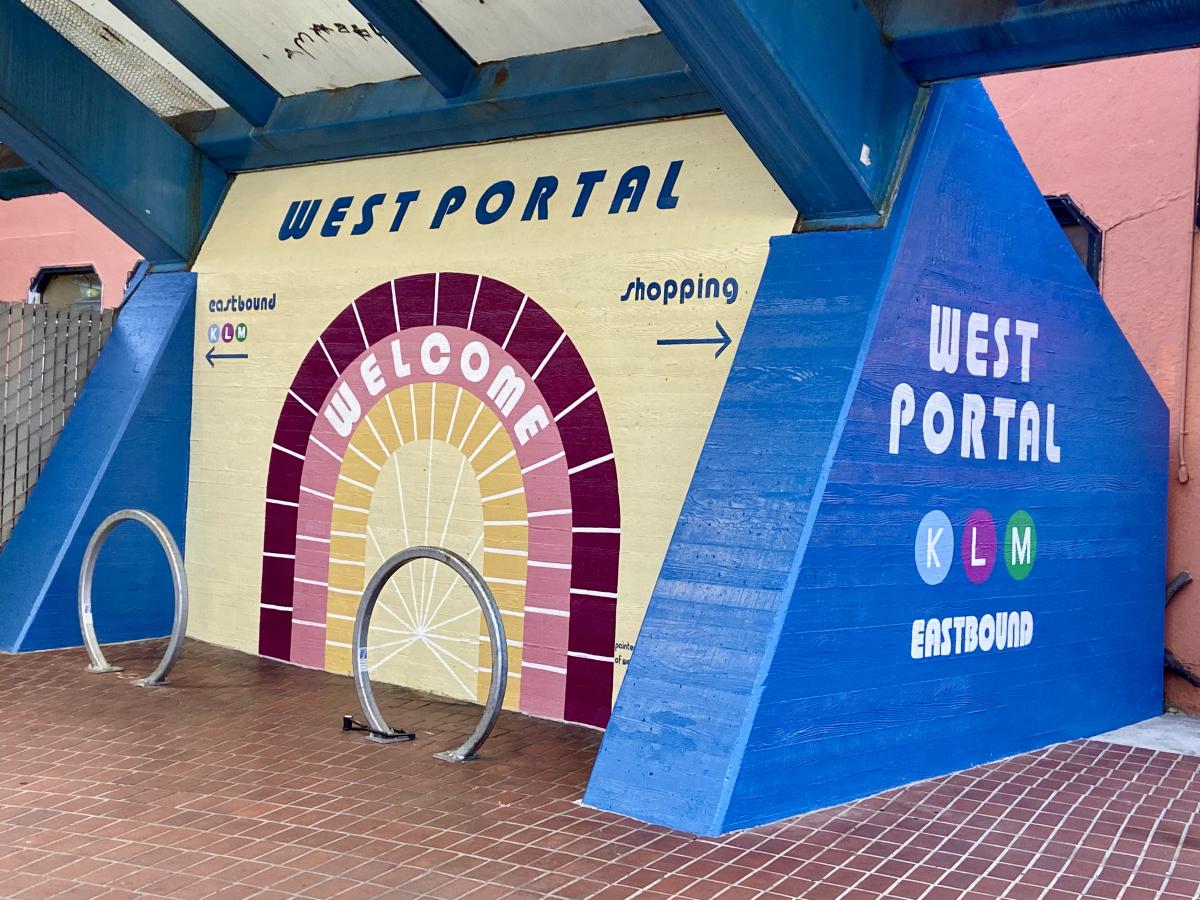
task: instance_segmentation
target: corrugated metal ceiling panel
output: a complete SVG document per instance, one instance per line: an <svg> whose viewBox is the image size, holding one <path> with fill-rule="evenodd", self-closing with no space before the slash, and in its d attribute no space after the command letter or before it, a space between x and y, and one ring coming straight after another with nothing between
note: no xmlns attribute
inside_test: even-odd
<svg viewBox="0 0 1200 900"><path fill-rule="evenodd" d="M178 0L191 13L283 96L407 77L417 74L412 65L374 30L348 0L274 0L247 4L246 0Z"/></svg>
<svg viewBox="0 0 1200 900"><path fill-rule="evenodd" d="M476 61L486 62L608 42L659 31L656 25L637 0L418 0Z"/></svg>
<svg viewBox="0 0 1200 900"><path fill-rule="evenodd" d="M21 0L30 8L151 109L160 115L166 116L206 109L224 107L225 103L178 61L106 0Z"/></svg>

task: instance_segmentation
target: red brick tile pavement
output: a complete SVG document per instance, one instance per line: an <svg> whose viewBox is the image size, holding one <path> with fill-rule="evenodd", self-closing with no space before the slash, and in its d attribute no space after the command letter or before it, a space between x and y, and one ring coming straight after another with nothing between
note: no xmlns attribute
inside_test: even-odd
<svg viewBox="0 0 1200 900"><path fill-rule="evenodd" d="M505 713L479 762L455 766L435 761L430 753L455 745L473 726L479 710L381 686L377 696L394 723L419 732L415 743L381 747L340 731L340 716L357 710L352 681L190 642L170 688L144 690L127 683L132 676L85 675L82 650L0 657L0 896L27 898L213 897L580 898L813 898L819 900L994 898L1195 898L1200 892L1199 759L1087 741L1062 745L720 839L698 838L579 806L600 735L585 729ZM150 671L160 642L112 648L109 657L138 675Z"/></svg>

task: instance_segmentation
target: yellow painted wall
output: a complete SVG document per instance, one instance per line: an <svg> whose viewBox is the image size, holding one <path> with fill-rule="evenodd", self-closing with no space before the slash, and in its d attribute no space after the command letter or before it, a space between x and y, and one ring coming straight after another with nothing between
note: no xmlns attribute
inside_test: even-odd
<svg viewBox="0 0 1200 900"><path fill-rule="evenodd" d="M772 235L790 232L796 214L725 118L713 116L597 131L238 176L200 255L190 488L186 554L192 606L190 633L197 638L252 652L258 651L266 481L273 436L282 404L304 356L329 322L367 290L404 276L444 272L470 273L511 285L550 314L579 350L603 403L617 469L621 515L616 644L633 645L756 290ZM444 544L466 555L482 539L481 480L463 472L463 455L446 429L452 402L465 403L451 387L423 385L411 390L420 412L433 409L437 422L389 453L374 491L360 492L372 538L364 542L359 565L347 567L345 592L330 600L329 611L352 616L355 587L406 540ZM375 677L462 697L477 686L461 675L476 653L470 595L458 589L443 606L463 614L453 628L455 663L418 638L380 666ZM680 282L700 276L737 280L737 300L692 298L683 304L621 299L631 282ZM488 186L504 178L515 184L515 199L507 214L493 225L476 222L475 203ZM641 164L652 173L638 211L609 212L621 174ZM323 199L310 231L301 239L280 240L279 230L293 200ZM520 220L536 178L553 175L559 180L545 219ZM326 668L348 672L348 621L329 619ZM465 186L467 202L436 229L429 227L445 190ZM574 217L580 172L606 170L584 213ZM331 205L340 196L354 197L334 237L320 235ZM718 321L735 343L714 359L718 344L657 344L660 339L716 338ZM419 563L412 576L402 573L395 594L432 594ZM355 235L364 198L384 193L371 229ZM420 190L396 232L390 231L397 192ZM521 648L516 645L508 706L519 706ZM656 203L664 179L674 161L683 161L668 202ZM630 651L617 648L613 696ZM492 585L519 607L520 585ZM273 308L238 308L252 297L274 298ZM386 427L387 417L379 405L365 427ZM400 387L389 402L395 412L410 394ZM383 447L360 428L352 441ZM395 632L412 631L411 624L395 621ZM231 342L220 333L244 327Z"/></svg>

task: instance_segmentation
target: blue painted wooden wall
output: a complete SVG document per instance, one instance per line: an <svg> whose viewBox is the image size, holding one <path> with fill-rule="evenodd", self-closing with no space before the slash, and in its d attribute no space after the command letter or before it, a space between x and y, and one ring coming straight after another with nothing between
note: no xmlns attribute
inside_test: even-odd
<svg viewBox="0 0 1200 900"><path fill-rule="evenodd" d="M758 297L679 520L585 798L589 804L693 832L714 834L758 824L1043 745L1097 733L1160 712L1168 417L1166 408L1055 222L978 83L939 88L929 109L889 226L879 231L800 234L774 240ZM934 454L922 437L923 405L935 390L946 393L959 420L964 393L984 397L983 459L962 457L960 420L948 450ZM1017 422L1012 422L1007 459L999 460L999 422L991 414L996 396L1054 406L1058 463L1049 460L1042 420L1039 461L1018 461ZM994 340L978 354L987 375L969 374L964 353L970 313L1039 324L1023 380L1019 339L1010 333L1007 373ZM1034 626L1028 645L983 651L963 652L967 618L1029 611ZM1033 568L1019 581L998 558L1010 515L1026 510L1037 528ZM962 310L958 372L934 371L929 358L933 306ZM954 532L950 550L928 556L919 525L933 510L944 513ZM893 393L902 382L914 388L915 414L890 446ZM962 618L947 644L939 636L914 650L914 622ZM1001 545L990 552L976 509L994 518ZM995 568L980 584L967 577L983 572L988 555ZM930 568L943 581L928 584L918 569Z"/></svg>
<svg viewBox="0 0 1200 900"><path fill-rule="evenodd" d="M82 641L77 610L77 585L84 548L99 522L120 507L142 507L160 517L183 547L189 451L195 276L189 273L148 274L127 301L0 558L0 649L9 652L81 645ZM101 642L125 641L169 634L173 615L172 585L166 560L152 535L138 524L125 523L106 541L99 560L93 586L96 629Z"/></svg>

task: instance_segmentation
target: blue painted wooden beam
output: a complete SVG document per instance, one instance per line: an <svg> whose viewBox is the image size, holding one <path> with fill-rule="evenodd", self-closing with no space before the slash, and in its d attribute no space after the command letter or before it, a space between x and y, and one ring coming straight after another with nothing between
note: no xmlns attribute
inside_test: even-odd
<svg viewBox="0 0 1200 900"><path fill-rule="evenodd" d="M947 3L942 0L891 0L882 17L883 30L906 71L916 80L926 83L1128 55L1200 46L1200 0L1060 0L1033 4L1024 0L999 0L990 4Z"/></svg>
<svg viewBox="0 0 1200 900"><path fill-rule="evenodd" d="M267 128L250 132L239 118L222 110L204 130L190 133L198 148L229 172L391 153L716 111L718 102L693 78L679 55L663 35L649 35L591 47L537 55L482 65L462 96L447 100L423 77L283 98Z"/></svg>
<svg viewBox="0 0 1200 900"><path fill-rule="evenodd" d="M279 97L278 93L247 64L227 47L175 0L112 0L113 4L209 87L252 125L259 126L265 125Z"/></svg>
<svg viewBox="0 0 1200 900"><path fill-rule="evenodd" d="M32 167L24 166L0 169L0 200L11 200L25 197L43 195L57 192L57 188Z"/></svg>
<svg viewBox="0 0 1200 900"><path fill-rule="evenodd" d="M72 197L146 258L155 261L189 259L226 186L226 175L19 0L0 0L0 138L23 160Z"/></svg>
<svg viewBox="0 0 1200 900"><path fill-rule="evenodd" d="M387 39L445 98L457 97L462 93L475 69L475 62L462 48L416 0L350 0L353 4Z"/></svg>
<svg viewBox="0 0 1200 900"><path fill-rule="evenodd" d="M805 219L823 221L876 217L886 207L919 103L918 88L891 55L881 39L878 23L860 0L643 0L643 4L711 92Z"/></svg>

